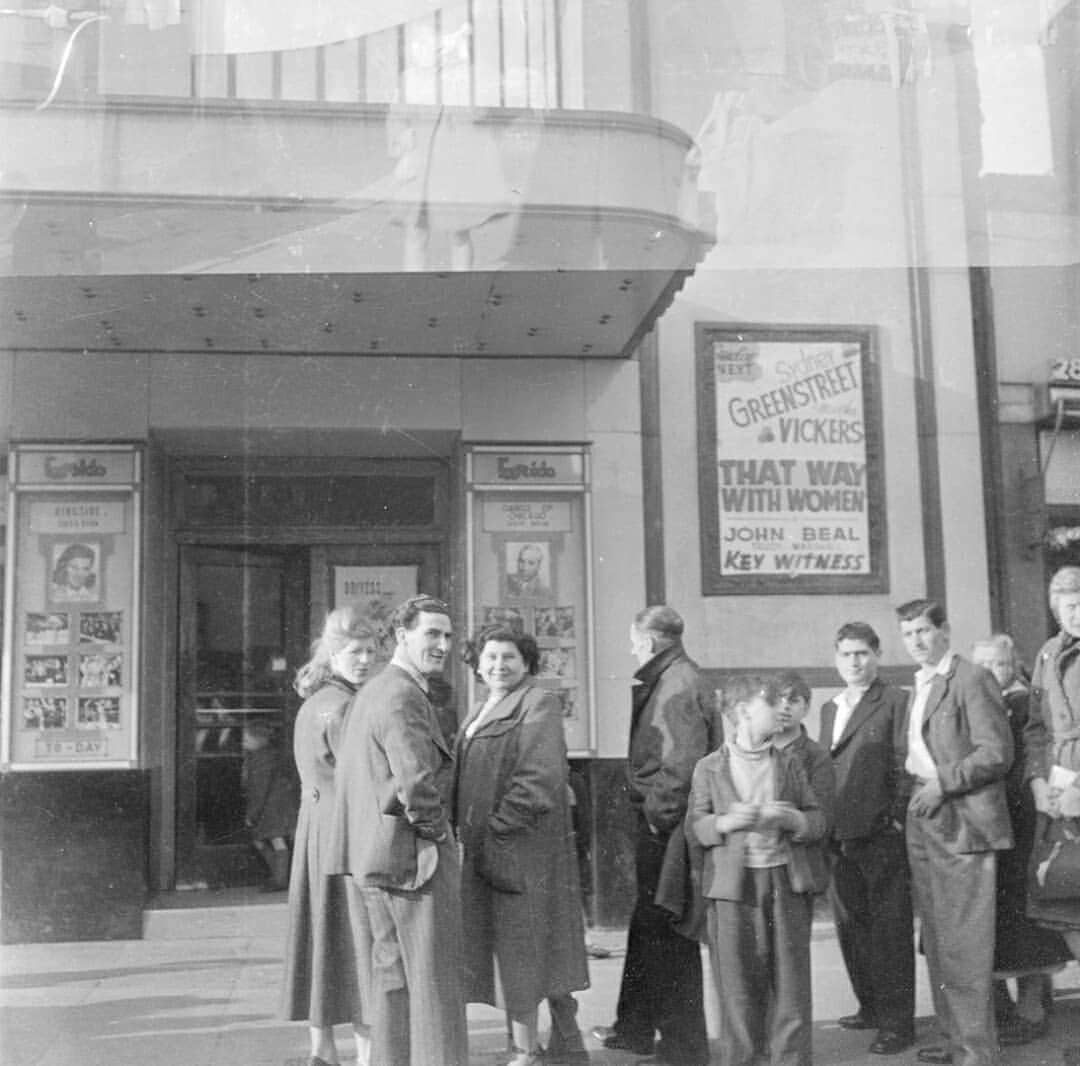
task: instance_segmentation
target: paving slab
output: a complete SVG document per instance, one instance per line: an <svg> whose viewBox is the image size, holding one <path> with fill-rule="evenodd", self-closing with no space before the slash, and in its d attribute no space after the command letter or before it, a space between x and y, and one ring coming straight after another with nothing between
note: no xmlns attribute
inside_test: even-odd
<svg viewBox="0 0 1080 1066"><path fill-rule="evenodd" d="M307 1035L305 1025L280 1021L276 1015L280 990L282 933L269 909L248 917L222 916L189 924L189 937L64 944L8 945L0 948L0 1064L10 1066L306 1066ZM815 1063L821 1066L854 1066L860 1064L915 1066L915 1050L885 1059L867 1054L871 1034L842 1031L835 1020L854 1007L839 951L828 925L819 925L813 942ZM1055 1015L1048 1039L1002 1053L1002 1066L1061 1066L1063 1046L1080 1043L1080 967L1072 963L1056 976ZM612 952L610 958L590 960L591 987L579 995L581 1025L584 1032L613 1021L626 934L621 930L598 930L591 939ZM468 1010L472 1066L499 1066L507 1060L505 1024L500 1010L473 1004ZM933 1043L935 1032L924 968L920 962L917 1000L920 1043ZM590 1035L587 1039L595 1066L634 1066L638 1057L601 1049ZM714 1061L720 1063L715 1001L710 999L707 1009ZM349 1039L341 1039L343 1066L354 1062Z"/></svg>

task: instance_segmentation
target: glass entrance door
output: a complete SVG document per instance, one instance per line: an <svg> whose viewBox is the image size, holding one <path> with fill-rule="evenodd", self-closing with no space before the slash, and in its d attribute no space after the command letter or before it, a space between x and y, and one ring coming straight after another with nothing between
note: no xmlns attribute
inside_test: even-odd
<svg viewBox="0 0 1080 1066"><path fill-rule="evenodd" d="M267 806L294 808L297 789L291 754L291 728L298 702L290 682L306 656L309 595L307 550L301 547L185 546L181 553L181 625L178 704L178 766L177 882L180 887L218 887L260 883L267 873L252 843L246 820L257 820Z"/></svg>
<svg viewBox="0 0 1080 1066"><path fill-rule="evenodd" d="M211 888L260 884L267 876L244 819L261 809L268 794L267 774L254 774L256 759L244 748L254 732L270 733L280 755L280 774L289 788L297 787L292 756L292 727L300 701L291 684L304 661L328 611L349 602L360 606L381 638L384 661L393 651L389 612L399 601L420 590L441 593L440 544L429 543L276 545L184 544L180 550L180 627L177 700L176 883L179 888ZM438 689L437 708L449 733L457 723L451 678Z"/></svg>

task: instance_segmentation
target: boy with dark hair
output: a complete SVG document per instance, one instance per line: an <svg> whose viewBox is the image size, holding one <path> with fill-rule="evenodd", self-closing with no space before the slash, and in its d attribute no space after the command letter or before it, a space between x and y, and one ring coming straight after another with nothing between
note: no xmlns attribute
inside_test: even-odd
<svg viewBox="0 0 1080 1066"><path fill-rule="evenodd" d="M809 737L803 722L810 709L812 690L802 676L794 671L784 671L777 678L781 696L781 703L777 717L777 731L773 738L773 745L779 750L786 751L800 762L830 827L833 823L836 783L832 761L826 749Z"/></svg>
<svg viewBox="0 0 1080 1066"><path fill-rule="evenodd" d="M772 745L783 700L777 678L750 676L735 679L725 689L722 701L730 739L695 766L687 828L704 852L702 887L707 906L708 939L713 975L717 983L725 1066L750 1066L762 1057L796 1066L811 1066L812 1014L810 950L813 894L823 891L827 880L820 843L828 824L799 759Z"/></svg>

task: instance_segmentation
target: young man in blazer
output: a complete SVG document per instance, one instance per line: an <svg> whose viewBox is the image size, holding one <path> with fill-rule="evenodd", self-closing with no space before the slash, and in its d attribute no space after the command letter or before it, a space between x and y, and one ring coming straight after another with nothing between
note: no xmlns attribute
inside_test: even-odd
<svg viewBox="0 0 1080 1066"><path fill-rule="evenodd" d="M360 689L348 714L337 770L339 781L331 843L336 872L351 874L374 945L370 958L359 963L372 969L372 1003L364 1005L372 1026L372 1062L404 1066L468 1066L467 1029L461 974L463 963L459 886L460 869L449 818L453 758L430 701L430 679L442 674L452 641L449 607L433 597L416 596L399 606L392 617L396 646L391 663Z"/></svg>
<svg viewBox="0 0 1080 1066"><path fill-rule="evenodd" d="M832 870L830 897L842 955L858 1004L857 1012L838 1021L846 1029L878 1029L869 1051L883 1055L897 1054L914 1044L915 975L911 888L903 825L911 785L904 768L906 754L905 729L908 695L904 690L884 684L878 676L881 639L869 624L857 621L842 625L835 636L835 666L846 688L821 708L820 743L831 755L836 776L836 803L830 850Z"/></svg>
<svg viewBox="0 0 1080 1066"><path fill-rule="evenodd" d="M996 851L1013 848L1013 834L1005 796L1005 778L1014 757L1013 741L999 687L989 672L964 660L950 650L950 631L943 607L931 600L919 599L897 608L902 643L918 667L908 713L906 769L915 780L905 823L915 911L918 915L936 1013L949 1045L920 1049L918 1061L966 1066L992 1066L999 1061L991 991L996 909Z"/></svg>

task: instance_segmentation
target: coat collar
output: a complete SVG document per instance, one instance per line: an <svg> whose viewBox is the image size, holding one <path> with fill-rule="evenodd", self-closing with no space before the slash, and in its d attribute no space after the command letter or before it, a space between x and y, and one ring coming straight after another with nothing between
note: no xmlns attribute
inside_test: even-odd
<svg viewBox="0 0 1080 1066"><path fill-rule="evenodd" d="M430 710L433 727L431 731L432 740L441 751L448 755L452 754L451 748L435 718L435 714L430 697L430 691L422 686L417 676L411 671L393 660L391 660L383 670L397 670L402 678L406 679L420 690Z"/></svg>
<svg viewBox="0 0 1080 1066"><path fill-rule="evenodd" d="M535 684L527 677L514 689L504 695L490 710L474 735L488 731L494 723L500 722L513 717L519 708L527 693ZM481 703L475 707L473 711L462 725L462 737L465 730L477 716L485 704Z"/></svg>
<svg viewBox="0 0 1080 1066"><path fill-rule="evenodd" d="M642 665L634 674L634 682L631 688L631 700L632 706L630 728L631 738L635 735L644 709L652 697L653 692L664 672L675 662L687 657L681 641L677 641Z"/></svg>
<svg viewBox="0 0 1080 1066"><path fill-rule="evenodd" d="M929 718L942 702L955 675L960 658L955 652L950 651L946 653L949 657L944 667L936 670L931 680L923 715L923 725L924 729Z"/></svg>
<svg viewBox="0 0 1080 1066"><path fill-rule="evenodd" d="M326 682L326 687L334 688L352 695L359 691L359 687L348 681L339 675L333 673Z"/></svg>
<svg viewBox="0 0 1080 1066"><path fill-rule="evenodd" d="M685 656L685 651L681 641L677 641L659 653L639 668L633 675L636 680L644 685L649 686L653 685L662 673L677 659Z"/></svg>
<svg viewBox="0 0 1080 1066"><path fill-rule="evenodd" d="M731 752L726 740L717 750L715 754L717 761L712 763L712 770L718 774L718 780L724 800L728 802L739 801L731 774ZM789 793L786 774L781 772L785 766L787 757L779 750L774 747L769 748L769 758L772 768L775 798L779 800L789 800L793 798ZM706 756L711 760L715 756Z"/></svg>
<svg viewBox="0 0 1080 1066"><path fill-rule="evenodd" d="M881 709L883 705L884 684L879 677L875 679L862 696L850 715L840 738L833 744L831 738L826 738L826 744L831 746L834 752L851 740L855 732ZM835 720L835 702L827 723L831 733L832 725Z"/></svg>

